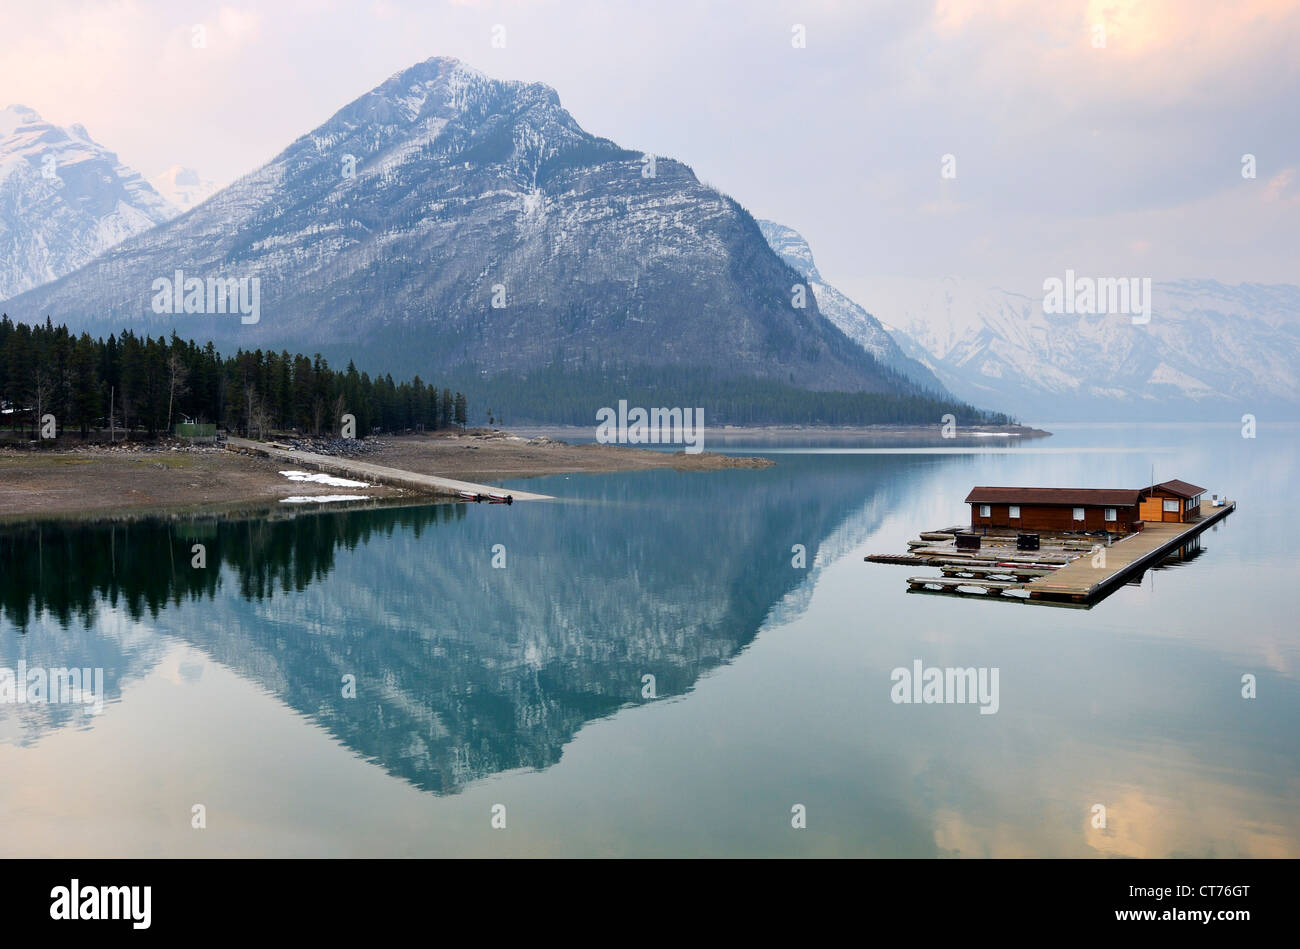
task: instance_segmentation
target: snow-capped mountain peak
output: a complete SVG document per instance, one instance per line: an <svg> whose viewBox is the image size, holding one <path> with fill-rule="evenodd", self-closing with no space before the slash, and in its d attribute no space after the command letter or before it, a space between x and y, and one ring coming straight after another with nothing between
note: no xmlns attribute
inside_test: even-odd
<svg viewBox="0 0 1300 949"><path fill-rule="evenodd" d="M604 374L668 382L725 365L732 377L765 392L793 385L811 390L921 395L921 388L873 359L819 312L820 290L800 310L791 306L791 270L769 247L741 204L703 183L683 163L660 155L652 169L640 153L584 131L548 85L491 79L455 60L433 57L391 76L288 144L277 156L173 221L130 240L65 278L6 302L11 318L33 321L51 313L77 330L113 331L125 325L245 346L275 346L346 357L371 372L472 373L479 379L543 370L585 379ZM154 282L179 270L197 279L255 278L266 318L248 326L219 312L160 313L154 306Z"/></svg>
<svg viewBox="0 0 1300 949"><path fill-rule="evenodd" d="M217 191L217 185L212 181L201 177L194 169L174 164L164 172L149 179L150 185L164 198L182 213L201 203Z"/></svg>
<svg viewBox="0 0 1300 949"><path fill-rule="evenodd" d="M176 211L135 171L119 163L117 156L92 139L85 127L79 124L65 128L48 123L35 110L23 105L11 105L0 112L0 300L64 275L126 239L172 217Z"/></svg>
<svg viewBox="0 0 1300 949"><path fill-rule="evenodd" d="M925 388L938 392L944 392L944 386L928 367L905 354L889 333L874 316L824 280L817 268L810 246L803 236L790 227L767 220L758 220L758 225L770 247L808 283L822 313L847 336L862 347L880 363Z"/></svg>
<svg viewBox="0 0 1300 949"><path fill-rule="evenodd" d="M802 235L790 227L768 220L758 220L759 226L772 249L805 278L819 283L823 282L814 260L810 246Z"/></svg>
<svg viewBox="0 0 1300 949"><path fill-rule="evenodd" d="M40 123L40 117L35 110L20 104L12 104L0 111L0 138L6 138L14 132L20 125Z"/></svg>

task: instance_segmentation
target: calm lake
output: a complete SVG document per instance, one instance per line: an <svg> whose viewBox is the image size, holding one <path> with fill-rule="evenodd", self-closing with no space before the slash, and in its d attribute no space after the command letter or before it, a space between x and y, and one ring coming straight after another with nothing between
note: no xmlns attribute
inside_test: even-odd
<svg viewBox="0 0 1300 949"><path fill-rule="evenodd" d="M0 703L0 852L6 856L356 856L641 855L953 857L1014 856L1300 856L1300 648L1297 644L1300 532L1286 504L1300 482L1300 428L1262 423L1254 440L1234 425L1053 426L1054 437L1014 446L760 446L777 467L709 473L648 472L530 479L509 484L557 496L557 502L294 512L294 517L120 525L52 524L0 529L0 668L103 668L102 704ZM905 579L923 568L863 563L864 554L901 551L916 533L962 522L972 485L1143 486L1181 478L1240 501L1238 512L1204 533L1198 555L1158 567L1088 610L907 593ZM895 704L891 671L923 665L998 670L997 713L969 704ZM205 548L206 567L191 567L193 544ZM1255 676L1255 698L1243 698L1244 675ZM791 827L800 804L807 828Z"/></svg>

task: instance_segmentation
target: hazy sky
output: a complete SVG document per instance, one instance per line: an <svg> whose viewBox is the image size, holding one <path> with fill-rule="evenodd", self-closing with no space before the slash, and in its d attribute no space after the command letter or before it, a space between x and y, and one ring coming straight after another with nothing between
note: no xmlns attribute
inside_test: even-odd
<svg viewBox="0 0 1300 949"><path fill-rule="evenodd" d="M823 276L866 303L870 274L955 275L1032 293L1068 267L1081 273L1300 283L1300 0L955 0L951 2L579 2L442 2L287 0L276 2L6 2L0 13L0 104L24 103L59 125L79 123L147 177L181 163L225 185L399 70L433 55L454 55L491 76L547 83L584 128L630 147L676 157L754 212L797 228L809 239ZM1257 178L1242 178L1242 155L1255 155ZM941 177L944 155L955 156L955 179ZM795 23L806 28L806 47L792 45ZM496 25L505 27L505 48L491 46ZM194 47L194 25L204 25L206 46Z"/></svg>

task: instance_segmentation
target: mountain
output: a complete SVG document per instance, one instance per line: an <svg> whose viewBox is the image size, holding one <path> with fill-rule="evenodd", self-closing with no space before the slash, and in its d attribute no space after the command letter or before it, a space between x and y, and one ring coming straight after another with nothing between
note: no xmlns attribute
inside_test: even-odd
<svg viewBox="0 0 1300 949"><path fill-rule="evenodd" d="M180 212L185 212L208 198L218 190L214 182L203 178L193 169L178 165L174 165L161 174L149 179L149 184L166 200Z"/></svg>
<svg viewBox="0 0 1300 949"><path fill-rule="evenodd" d="M959 279L927 280L871 277L867 303L907 354L929 366L953 394L983 406L1037 419L1208 419L1248 412L1281 414L1294 419L1300 406L1300 288L1294 285L1222 284L1212 280L1182 280L1152 284L1150 322L1134 325L1131 315L1044 314L1043 299Z"/></svg>
<svg viewBox="0 0 1300 949"><path fill-rule="evenodd" d="M851 299L826 282L817 269L810 246L798 232L786 226L767 220L758 220L759 227L768 243L781 258L805 279L817 300L820 312L850 338L861 346L879 362L923 387L942 393L945 388L932 371L920 362L905 355L895 340L874 317Z"/></svg>
<svg viewBox="0 0 1300 949"><path fill-rule="evenodd" d="M224 349L272 346L324 354L333 361L353 359L361 369L430 378L491 379L559 368L588 380L602 380L602 399L634 380L652 379L670 403L676 372L694 372L797 389L917 396L921 388L879 363L821 315L816 299L795 308L790 288L800 277L771 250L752 217L734 200L704 185L679 161L629 151L583 130L546 85L492 80L452 59L434 58L404 70L353 102L267 163L177 219L128 240L79 271L7 302L4 309L18 321L65 321L74 329L105 333L123 328L216 340ZM187 280L247 279L258 294L258 313L242 317L211 313L157 314L155 281L171 281L176 270Z"/></svg>
<svg viewBox="0 0 1300 949"><path fill-rule="evenodd" d="M0 299L10 297L74 271L113 246L170 218L176 212L138 173L118 162L117 156L93 140L81 124L62 129L43 120L33 109L13 104L0 112Z"/></svg>

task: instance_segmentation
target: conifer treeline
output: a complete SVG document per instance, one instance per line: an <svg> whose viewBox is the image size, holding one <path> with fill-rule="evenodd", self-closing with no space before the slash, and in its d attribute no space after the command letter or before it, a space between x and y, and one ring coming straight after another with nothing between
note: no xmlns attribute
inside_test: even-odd
<svg viewBox="0 0 1300 949"><path fill-rule="evenodd" d="M0 402L8 412L9 427L25 426L35 433L42 415L54 414L59 430L82 435L110 426L110 403L114 428L156 435L187 419L261 437L279 429L313 434L338 433L344 413L355 416L357 437L379 430L432 429L466 425L468 409L464 395L424 383L418 376L397 385L391 375L371 377L350 363L345 371L331 369L322 357L258 350L222 357L210 341L205 347L178 337L141 337L127 331L100 341L85 333L74 337L65 326L15 324L6 315L0 316Z"/></svg>

